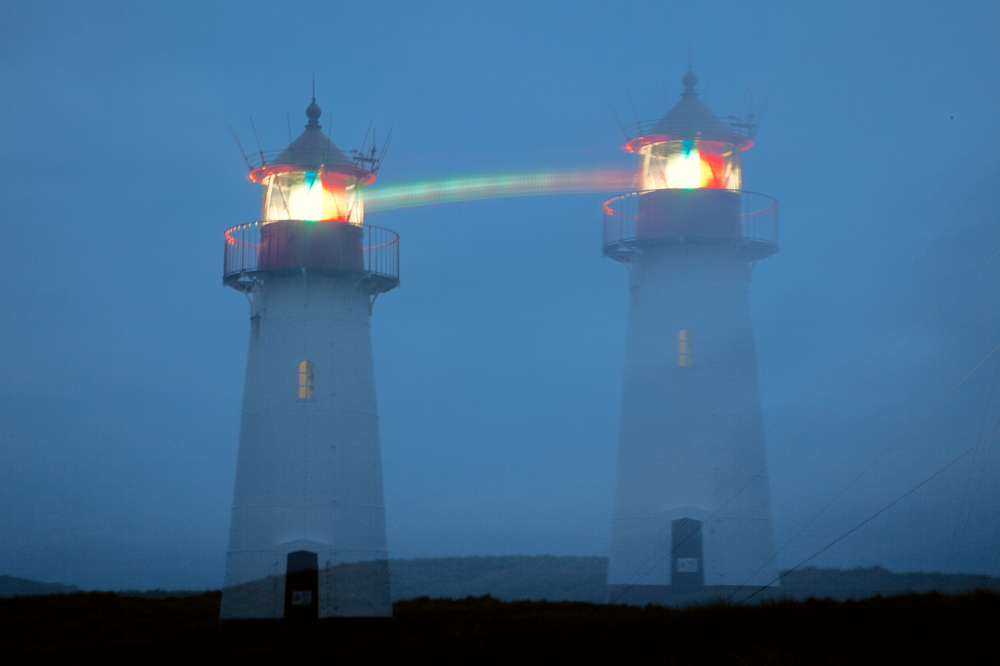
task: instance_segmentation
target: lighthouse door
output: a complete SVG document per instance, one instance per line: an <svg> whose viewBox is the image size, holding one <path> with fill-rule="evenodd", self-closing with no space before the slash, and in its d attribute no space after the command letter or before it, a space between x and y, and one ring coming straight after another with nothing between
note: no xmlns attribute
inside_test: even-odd
<svg viewBox="0 0 1000 666"><path fill-rule="evenodd" d="M680 592L700 590L704 584L703 557L701 521L689 518L680 518L672 521L671 567L671 586L674 592Z"/></svg>
<svg viewBox="0 0 1000 666"><path fill-rule="evenodd" d="M300 622L318 619L318 558L317 553L301 550L288 553L287 560L285 587L284 616L287 621Z"/></svg>

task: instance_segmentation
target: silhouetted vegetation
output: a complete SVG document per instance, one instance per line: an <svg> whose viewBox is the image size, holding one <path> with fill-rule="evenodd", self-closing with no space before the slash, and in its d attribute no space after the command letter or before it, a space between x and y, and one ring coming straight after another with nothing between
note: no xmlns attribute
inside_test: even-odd
<svg viewBox="0 0 1000 666"><path fill-rule="evenodd" d="M277 624L257 624L220 632L218 624L220 593L212 592L190 597L154 599L95 592L0 599L0 654L8 664L43 658L80 662L181 663L291 663L299 659L354 663L392 659L510 663L554 659L620 660L653 655L658 663L898 663L904 661L970 661L992 646L992 633L986 630L1000 611L1000 595L986 591L948 597L936 593L842 602L827 600L769 602L754 606L716 605L687 608L605 606L578 602L502 602L490 597L449 600L418 599L394 604L394 620L324 620L305 627L287 628Z"/></svg>
<svg viewBox="0 0 1000 666"><path fill-rule="evenodd" d="M355 662L428 656L437 661L494 661L579 658L617 660L653 651L659 663L879 663L912 660L968 660L990 647L987 623L1000 614L1000 594L970 589L998 589L998 580L982 576L913 573L900 575L877 567L844 571L805 568L784 575L779 599L760 595L758 605L712 604L683 609L613 606L577 601L537 601L546 598L603 599L607 559L576 557L477 557L390 561L395 599L393 620L341 619L292 629L277 623L253 623L219 631L220 592L144 592L48 594L0 599L0 655L7 663L47 657L77 662L202 663L238 660L247 663L288 663L295 658ZM5 577L11 588L29 595L52 588L69 591L74 588ZM505 602L484 594L491 591L511 599L537 599ZM903 592L899 596L837 601ZM399 602L401 596L418 594L422 597Z"/></svg>

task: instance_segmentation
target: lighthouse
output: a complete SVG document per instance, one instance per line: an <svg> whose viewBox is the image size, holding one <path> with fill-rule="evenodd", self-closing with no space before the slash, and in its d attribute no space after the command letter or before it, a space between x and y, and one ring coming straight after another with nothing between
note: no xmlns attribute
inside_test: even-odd
<svg viewBox="0 0 1000 666"><path fill-rule="evenodd" d="M285 150L250 161L250 180L262 188L261 220L235 226L225 231L223 284L245 294L250 302L250 326L235 486L221 610L222 621L265 619L305 620L338 617L391 616L381 459L370 324L373 303L378 295L399 285L397 233L365 224L363 187L373 181L379 165L374 153L350 158L321 130L321 111L314 98L306 111L306 128Z"/></svg>
<svg viewBox="0 0 1000 666"><path fill-rule="evenodd" d="M609 603L640 603L694 600L740 588L761 588L775 579L773 535L758 382L748 289L753 265L778 250L777 202L769 196L741 190L740 154L752 146L753 124L717 118L696 95L697 76L689 69L682 79L684 90L678 103L661 120L636 124L625 149L639 156L639 191L610 199L604 204L603 253L627 266L630 293L615 496L607 592Z"/></svg>

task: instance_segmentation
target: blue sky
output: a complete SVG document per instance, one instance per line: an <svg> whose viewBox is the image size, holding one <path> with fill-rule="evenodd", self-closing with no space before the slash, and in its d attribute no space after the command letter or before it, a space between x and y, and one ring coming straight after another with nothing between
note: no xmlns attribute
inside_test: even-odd
<svg viewBox="0 0 1000 666"><path fill-rule="evenodd" d="M3 180L0 304L0 573L102 588L220 586L234 473L248 324L246 299L221 285L222 230L259 216L259 198L228 129L252 146L251 114L265 149L281 149L304 122L313 74L324 125L341 148L358 147L369 121L394 138L378 182L480 172L630 166L611 104L626 122L657 117L676 101L690 51L702 99L719 115L734 114L752 98L761 124L755 147L744 156L744 188L777 197L781 206L781 252L754 268L752 297L780 567L794 566L944 466L998 427L1000 342L998 161L1000 90L996 3L230 3L79 3L7 3L0 7L0 152ZM391 557L477 554L607 554L610 531L627 298L625 270L600 254L600 194L477 201L375 213L367 220L401 234L402 287L379 298L372 317ZM812 562L816 565L1000 573L1000 450L992 439Z"/></svg>

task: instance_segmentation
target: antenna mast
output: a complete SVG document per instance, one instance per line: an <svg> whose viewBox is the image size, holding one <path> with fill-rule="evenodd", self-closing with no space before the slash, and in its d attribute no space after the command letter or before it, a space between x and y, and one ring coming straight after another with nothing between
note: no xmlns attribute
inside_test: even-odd
<svg viewBox="0 0 1000 666"><path fill-rule="evenodd" d="M231 126L229 126L232 135L249 170L252 171L253 169L248 157L245 152L237 135Z"/></svg>
<svg viewBox="0 0 1000 666"><path fill-rule="evenodd" d="M262 166L266 165L266 161L264 155L255 126L251 115L249 118L258 148L261 160L261 164Z"/></svg>
<svg viewBox="0 0 1000 666"><path fill-rule="evenodd" d="M380 155L377 146L377 141L376 130L372 128L370 122L369 129L372 135L372 145L370 149L366 150L368 131L366 131L365 138L360 149L350 151L356 164L360 167L364 168L374 174L377 174L388 148L392 134L391 128L383 144Z"/></svg>

